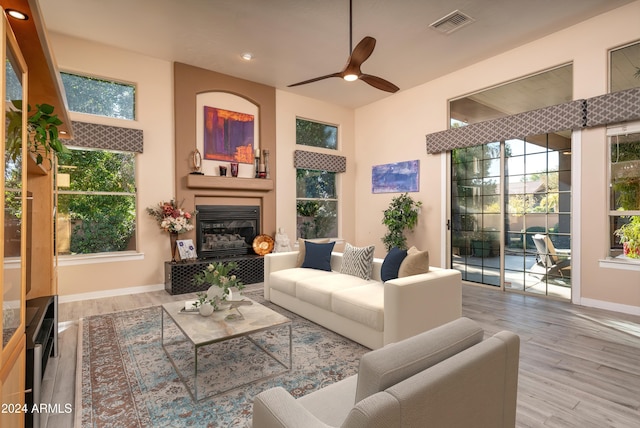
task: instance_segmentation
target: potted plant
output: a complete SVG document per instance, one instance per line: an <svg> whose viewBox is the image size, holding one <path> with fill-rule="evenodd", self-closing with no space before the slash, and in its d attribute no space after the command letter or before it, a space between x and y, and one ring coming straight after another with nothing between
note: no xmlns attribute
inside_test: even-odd
<svg viewBox="0 0 640 428"><path fill-rule="evenodd" d="M223 302L230 300L232 290L230 289L234 288L239 291L245 288L243 283L238 279L236 275L231 272L238 267L237 262L230 262L226 263L220 262L215 262L210 264L202 271L194 275L193 282L196 286L207 284L209 288L204 296L199 295L199 300L200 304L209 303L216 310L222 309Z"/></svg>
<svg viewBox="0 0 640 428"><path fill-rule="evenodd" d="M640 258L640 216L632 216L630 221L622 226L614 232L616 236L618 236L623 246L623 254L628 257L636 259Z"/></svg>
<svg viewBox="0 0 640 428"><path fill-rule="evenodd" d="M382 223L389 229L382 240L388 252L394 247L405 249L407 248L406 238L404 234L405 230L413 230L417 223L419 210L422 204L420 201L416 202L406 193L393 198L388 208L384 211Z"/></svg>
<svg viewBox="0 0 640 428"><path fill-rule="evenodd" d="M59 138L59 132L58 127L64 123L53 113L54 107L48 104L36 104L35 112L31 113L32 109L30 105L27 105L27 134L28 142L27 151L34 156L35 160L38 165L42 164L45 158L49 159L50 166L53 164L49 156L53 153L65 152L66 148ZM7 113L8 122L7 127L7 136L8 150L12 160L16 160L20 153L22 142L22 123L23 107L22 100L11 100L13 107Z"/></svg>

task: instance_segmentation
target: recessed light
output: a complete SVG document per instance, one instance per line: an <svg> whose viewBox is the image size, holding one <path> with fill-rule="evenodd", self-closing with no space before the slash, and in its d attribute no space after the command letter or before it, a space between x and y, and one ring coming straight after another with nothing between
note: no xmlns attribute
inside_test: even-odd
<svg viewBox="0 0 640 428"><path fill-rule="evenodd" d="M246 52L241 55L241 58L244 60L249 61L253 59L253 54Z"/></svg>
<svg viewBox="0 0 640 428"><path fill-rule="evenodd" d="M6 9L6 13L10 16L16 19L21 20L28 20L28 16L25 14L19 11L11 9Z"/></svg>

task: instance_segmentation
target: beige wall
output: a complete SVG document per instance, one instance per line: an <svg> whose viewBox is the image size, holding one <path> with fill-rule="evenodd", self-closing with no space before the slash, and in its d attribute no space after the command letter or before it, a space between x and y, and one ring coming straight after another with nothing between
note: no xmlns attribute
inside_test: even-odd
<svg viewBox="0 0 640 428"><path fill-rule="evenodd" d="M357 240L355 234L356 225L355 216L356 208L355 187L354 187L356 172L360 162L355 156L354 139L354 113L352 109L343 108L323 102L278 90L276 94L276 128L278 147L277 157L279 166L277 188L277 226L284 228L293 246L296 235L296 208L295 204L296 192L296 176L293 164L293 153L297 148L305 150L341 155L347 157L347 172L338 175L340 197L339 204L340 217L339 230L340 238L355 245L369 245L373 242ZM314 120L339 126L339 146L338 151L307 147L296 147L295 140L295 123L296 117ZM342 243L337 243L335 249L341 251Z"/></svg>
<svg viewBox="0 0 640 428"><path fill-rule="evenodd" d="M467 68L459 70L439 79L356 110L356 150L358 163L356 178L356 241L363 242L379 239L386 229L380 224L381 214L394 194L372 195L370 188L370 166L412 159L421 159L420 191L410 195L424 203L416 232L409 239L409 243L430 251L432 266L445 264L442 250L445 246L443 207L446 199L445 187L447 178L442 155L425 155L425 134L447 129L447 104L450 99L535 72L569 62L574 63L574 98L584 98L607 93L607 50L640 39L640 0L629 5ZM608 244L606 213L606 141L603 128L583 131L581 147L575 147L581 152L582 165L577 165L583 193L573 195L579 203L582 225L573 231L579 233L582 253L578 260L580 281L573 285L578 294L573 301L640 313L640 273L600 268L598 261L606 256Z"/></svg>
<svg viewBox="0 0 640 428"><path fill-rule="evenodd" d="M135 84L137 93L137 119L133 121L110 119L96 116L71 113L71 119L75 120L142 129L144 133L144 153L137 156L138 211L137 237L142 257L126 261L108 261L101 259L103 263L71 264L62 257L58 269L59 295L64 295L111 290L122 288L162 284L164 280L163 264L170 252L168 236L159 229L149 216L144 213L144 209L160 201L172 198L174 194L174 164L173 145L174 137L173 114L173 90L172 65L168 62L53 33L50 39L61 71L76 72Z"/></svg>

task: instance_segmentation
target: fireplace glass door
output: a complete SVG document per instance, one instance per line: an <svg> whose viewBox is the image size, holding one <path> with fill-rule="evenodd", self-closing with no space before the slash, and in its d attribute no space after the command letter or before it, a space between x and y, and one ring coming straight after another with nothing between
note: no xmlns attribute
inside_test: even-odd
<svg viewBox="0 0 640 428"><path fill-rule="evenodd" d="M197 227L198 255L205 258L235 256L253 254L252 244L254 239L259 233L259 222L260 216L259 207L249 206L197 206Z"/></svg>

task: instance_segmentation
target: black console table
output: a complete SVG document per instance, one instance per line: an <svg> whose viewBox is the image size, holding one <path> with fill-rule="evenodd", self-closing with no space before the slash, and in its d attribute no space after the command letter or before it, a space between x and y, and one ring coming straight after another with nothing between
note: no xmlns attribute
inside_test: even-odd
<svg viewBox="0 0 640 428"><path fill-rule="evenodd" d="M238 268L232 271L244 284L250 284L263 282L264 278L264 256L252 255L241 256L180 262L175 263L169 262L165 262L165 290L172 295L182 294L207 290L209 286L205 284L199 286L193 285L193 276L205 269L208 264L215 262L237 262Z"/></svg>
<svg viewBox="0 0 640 428"><path fill-rule="evenodd" d="M26 301L26 346L27 350L26 359L26 390L25 402L30 410L34 404L41 405L41 388L42 380L49 358L58 356L58 295L40 297ZM26 427L40 428L40 413L25 412Z"/></svg>

